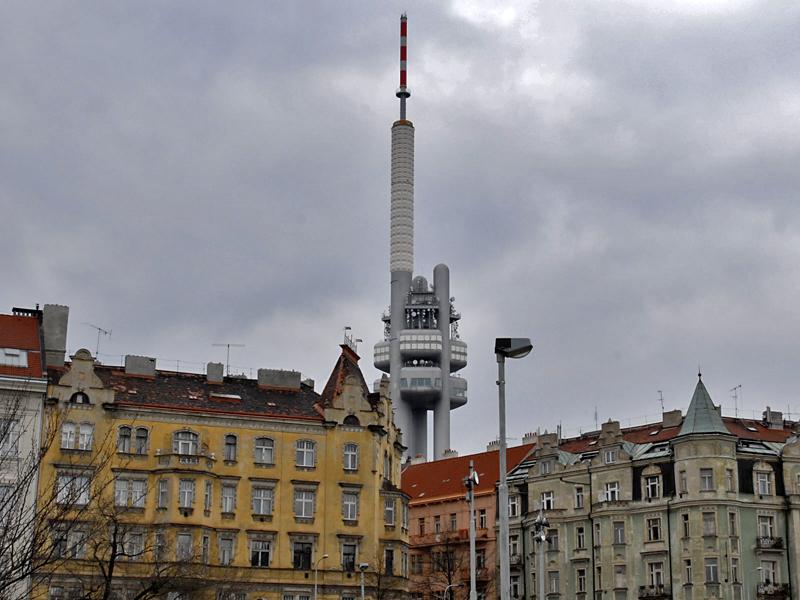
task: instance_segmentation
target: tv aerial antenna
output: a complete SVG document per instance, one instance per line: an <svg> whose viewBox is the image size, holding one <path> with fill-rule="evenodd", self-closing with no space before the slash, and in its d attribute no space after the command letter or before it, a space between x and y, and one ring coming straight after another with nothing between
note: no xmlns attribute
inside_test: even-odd
<svg viewBox="0 0 800 600"><path fill-rule="evenodd" d="M662 414L664 411L664 401L663 394L662 390L658 390L657 393L659 394L659 398Z"/></svg>
<svg viewBox="0 0 800 600"><path fill-rule="evenodd" d="M735 415L738 419L738 401L740 397L742 385L738 384L729 390L731 394L734 401L735 411Z"/></svg>
<svg viewBox="0 0 800 600"><path fill-rule="evenodd" d="M95 356L95 360L99 360L99 349L100 345L101 335L108 337L110 337L112 333L112 330L107 330L103 328L93 324L86 322L82 323L93 328L97 331L97 336Z"/></svg>
<svg viewBox="0 0 800 600"><path fill-rule="evenodd" d="M244 344L232 343L213 343L212 346L217 347L226 347L226 376L230 376L230 348L242 348L246 346Z"/></svg>

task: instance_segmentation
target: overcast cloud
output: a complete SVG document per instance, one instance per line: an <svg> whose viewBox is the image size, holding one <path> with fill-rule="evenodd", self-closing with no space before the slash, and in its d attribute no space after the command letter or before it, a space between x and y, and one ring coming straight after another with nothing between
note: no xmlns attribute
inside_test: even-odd
<svg viewBox="0 0 800 600"><path fill-rule="evenodd" d="M388 303L389 129L397 114L398 16L405 9L409 16L409 115L416 127L416 272L431 277L434 264L447 262L469 352L469 404L453 413L453 446L462 452L477 451L497 435L494 336L526 335L535 339L534 355L508 365L509 435L562 424L567 434L594 428L595 405L600 420L659 419L658 389L667 408L687 409L699 364L714 401L732 407L729 389L741 383L743 415L771 407L800 413L798 288L800 283L800 4L794 1L469 2L4 2L0 8L0 246L0 310L46 302L70 305L69 349L95 348L96 334L86 321L114 331L101 345L101 360L114 363L124 353L158 356L160 367L200 369L199 362L225 359L215 341L247 344L232 352L233 365L298 369L322 386L336 359L344 325L361 338L364 374L372 381L371 347L383 335L379 315Z"/></svg>

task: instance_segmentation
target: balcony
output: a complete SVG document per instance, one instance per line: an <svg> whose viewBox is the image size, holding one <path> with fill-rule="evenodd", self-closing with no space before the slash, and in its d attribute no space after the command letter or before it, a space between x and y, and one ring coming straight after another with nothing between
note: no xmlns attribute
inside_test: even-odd
<svg viewBox="0 0 800 600"><path fill-rule="evenodd" d="M402 368L400 374L400 387L404 400L408 401L413 407L432 410L435 406L441 393L442 384L441 369L435 366L414 366ZM450 403L451 409L463 406L467 401L467 381L460 377L451 375L449 379L450 385ZM379 390L380 380L376 380L372 386L375 391Z"/></svg>
<svg viewBox="0 0 800 600"><path fill-rule="evenodd" d="M768 583L760 583L757 585L756 596L758 600L786 600L790 599L790 588L789 584Z"/></svg>
<svg viewBox="0 0 800 600"><path fill-rule="evenodd" d="M423 360L439 360L442 352L442 333L437 329L406 329L401 331L399 337L401 357L403 361L416 359ZM467 344L462 340L450 338L451 360L450 371L454 372L466 366L467 360ZM390 341L381 341L375 344L373 353L374 366L383 372L388 372L390 367Z"/></svg>
<svg viewBox="0 0 800 600"><path fill-rule="evenodd" d="M663 584L659 584L657 585L650 585L640 586L638 597L639 599L664 600L671 598L670 587Z"/></svg>
<svg viewBox="0 0 800 600"><path fill-rule="evenodd" d="M756 540L756 547L758 550L775 551L782 551L784 548L783 537L763 536L759 536Z"/></svg>
<svg viewBox="0 0 800 600"><path fill-rule="evenodd" d="M520 565L522 562L522 558L520 554L511 554L510 557L509 564L512 565Z"/></svg>

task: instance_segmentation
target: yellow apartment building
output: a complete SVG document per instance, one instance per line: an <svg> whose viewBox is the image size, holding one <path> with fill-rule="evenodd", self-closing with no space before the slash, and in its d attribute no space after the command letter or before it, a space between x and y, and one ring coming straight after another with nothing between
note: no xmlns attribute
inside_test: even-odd
<svg viewBox="0 0 800 600"><path fill-rule="evenodd" d="M34 598L71 599L218 598L228 600L340 600L405 598L408 593L408 497L399 488L402 439L394 424L386 386L371 394L358 365L358 356L346 343L321 394L296 371L259 370L257 379L224 376L222 364L210 363L205 375L156 370L154 358L127 356L124 368L99 365L87 350L79 350L63 369L51 369L45 420L60 431L46 451L41 468L39 492L40 512L48 519L52 532L50 543L42 546L43 568L34 588Z"/></svg>

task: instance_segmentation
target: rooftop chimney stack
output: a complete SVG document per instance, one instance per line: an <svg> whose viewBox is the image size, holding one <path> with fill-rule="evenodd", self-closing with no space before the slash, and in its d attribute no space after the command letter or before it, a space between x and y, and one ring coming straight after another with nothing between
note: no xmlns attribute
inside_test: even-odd
<svg viewBox="0 0 800 600"><path fill-rule="evenodd" d="M47 367L63 367L65 363L66 351L66 344L69 310L68 306L49 304L45 304L43 309L42 324L42 328L44 341L45 361Z"/></svg>

